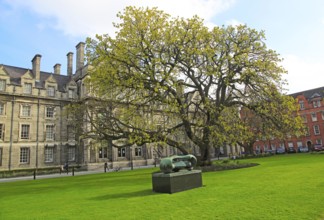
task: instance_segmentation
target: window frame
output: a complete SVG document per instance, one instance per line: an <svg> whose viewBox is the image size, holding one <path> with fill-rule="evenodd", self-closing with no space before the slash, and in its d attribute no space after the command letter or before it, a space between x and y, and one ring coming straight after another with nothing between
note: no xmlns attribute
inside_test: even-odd
<svg viewBox="0 0 324 220"><path fill-rule="evenodd" d="M20 139L27 140L31 139L30 138L30 131L31 125L29 124L21 124L20 127ZM25 132L23 127L27 128L28 127L27 133L26 130Z"/></svg>
<svg viewBox="0 0 324 220"><path fill-rule="evenodd" d="M102 159L107 158L108 158L108 147L100 147L98 153L98 158Z"/></svg>
<svg viewBox="0 0 324 220"><path fill-rule="evenodd" d="M45 113L45 117L48 118L54 118L55 112L55 107L51 106L46 106L45 109L46 107ZM48 110L53 109L50 111Z"/></svg>
<svg viewBox="0 0 324 220"><path fill-rule="evenodd" d="M32 94L32 83L24 83L23 92L25 94Z"/></svg>
<svg viewBox="0 0 324 220"><path fill-rule="evenodd" d="M320 129L319 125L314 125L313 128L314 132L314 135L320 135Z"/></svg>
<svg viewBox="0 0 324 220"><path fill-rule="evenodd" d="M311 116L313 122L316 121L317 121L317 114L313 112L312 111Z"/></svg>
<svg viewBox="0 0 324 220"><path fill-rule="evenodd" d="M7 85L6 87L7 84L7 80L3 79L0 79L0 91L5 92L6 90Z"/></svg>
<svg viewBox="0 0 324 220"><path fill-rule="evenodd" d="M19 160L20 164L29 164L30 162L30 147L21 147L20 149L20 153Z"/></svg>
<svg viewBox="0 0 324 220"><path fill-rule="evenodd" d="M47 89L47 96L50 97L55 97L55 86L48 86Z"/></svg>
<svg viewBox="0 0 324 220"><path fill-rule="evenodd" d="M45 127L45 140L55 140L55 125L53 124L46 124Z"/></svg>
<svg viewBox="0 0 324 220"><path fill-rule="evenodd" d="M76 147L74 146L69 146L68 149L68 161L75 161L76 157Z"/></svg>
<svg viewBox="0 0 324 220"><path fill-rule="evenodd" d="M126 148L124 147L122 148L118 148L117 156L120 158L122 158L126 157Z"/></svg>
<svg viewBox="0 0 324 220"><path fill-rule="evenodd" d="M0 103L0 116L4 116L6 114L5 103L1 102Z"/></svg>
<svg viewBox="0 0 324 220"><path fill-rule="evenodd" d="M142 155L142 147L135 147L135 151L134 149L135 153L135 156L138 157L142 157L143 153Z"/></svg>
<svg viewBox="0 0 324 220"><path fill-rule="evenodd" d="M46 146L44 150L44 162L46 163L50 163L54 162L54 147L52 147Z"/></svg>
<svg viewBox="0 0 324 220"><path fill-rule="evenodd" d="M31 117L31 105L27 104L21 104L21 108L20 115L22 117L27 118Z"/></svg>

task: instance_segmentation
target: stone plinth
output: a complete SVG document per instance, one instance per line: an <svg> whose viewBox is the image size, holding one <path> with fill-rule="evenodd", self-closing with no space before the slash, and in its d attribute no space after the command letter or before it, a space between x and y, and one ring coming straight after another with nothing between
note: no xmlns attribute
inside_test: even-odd
<svg viewBox="0 0 324 220"><path fill-rule="evenodd" d="M169 193L173 193L187 190L195 188L202 187L202 178L201 171L199 170L195 170L189 171L185 170L181 170L178 172L176 172L165 174L161 172L152 174L152 180L153 190L154 192Z"/></svg>

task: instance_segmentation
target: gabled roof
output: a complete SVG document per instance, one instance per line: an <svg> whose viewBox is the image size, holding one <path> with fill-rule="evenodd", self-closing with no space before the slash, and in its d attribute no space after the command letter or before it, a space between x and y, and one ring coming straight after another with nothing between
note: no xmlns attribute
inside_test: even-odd
<svg viewBox="0 0 324 220"><path fill-rule="evenodd" d="M52 73L41 71L40 74L40 82L36 82L36 87L39 88L45 88L45 81L51 76L55 79L58 85L58 90L61 92L65 92L65 85L69 83L71 79L71 77L70 76L54 74ZM10 77L10 82L13 84L17 85L21 85L21 78L26 72L30 71L34 77L35 74L33 74L32 70L24 68L17 67L6 65L2 65L4 70L7 72Z"/></svg>
<svg viewBox="0 0 324 220"><path fill-rule="evenodd" d="M324 95L324 87L321 87L313 89L309 90L303 91L297 93L291 94L289 95L295 98L297 98L297 96L303 95L306 99L310 99L320 97L322 97L323 99Z"/></svg>

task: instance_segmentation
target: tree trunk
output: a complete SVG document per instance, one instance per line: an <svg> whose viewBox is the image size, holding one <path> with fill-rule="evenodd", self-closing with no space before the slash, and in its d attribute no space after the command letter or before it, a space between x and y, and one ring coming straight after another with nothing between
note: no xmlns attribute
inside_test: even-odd
<svg viewBox="0 0 324 220"><path fill-rule="evenodd" d="M203 145L205 146L200 147L200 151L201 155L199 160L197 161L199 162L198 165L201 166L210 166L211 164L211 158L210 151L208 145Z"/></svg>

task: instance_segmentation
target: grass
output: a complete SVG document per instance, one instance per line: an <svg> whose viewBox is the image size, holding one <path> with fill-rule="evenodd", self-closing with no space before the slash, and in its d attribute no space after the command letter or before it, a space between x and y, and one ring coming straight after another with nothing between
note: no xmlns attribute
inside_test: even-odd
<svg viewBox="0 0 324 220"><path fill-rule="evenodd" d="M284 155L247 160L252 163L257 163L261 165L248 168L214 172L203 173L203 187L173 194L162 194L152 192L151 173L158 169L143 169L128 171L49 179L34 180L4 183L0 183L0 219L110 219L250 219L324 219L324 155L297 154L293 155Z"/></svg>

